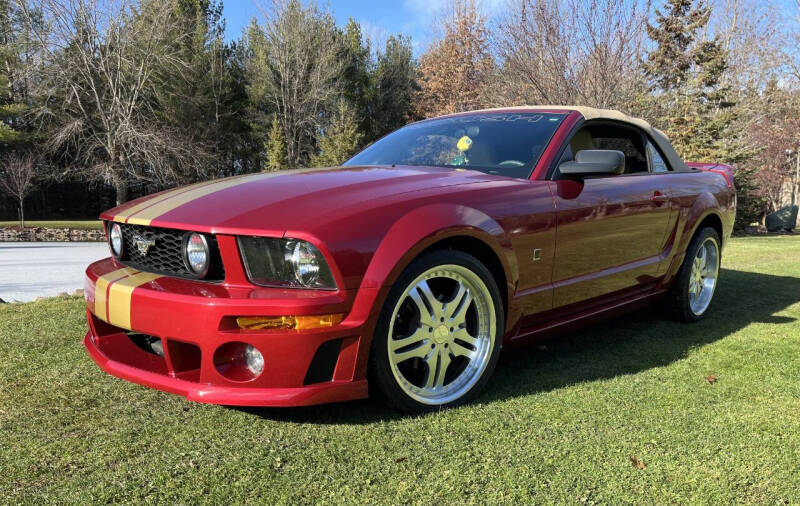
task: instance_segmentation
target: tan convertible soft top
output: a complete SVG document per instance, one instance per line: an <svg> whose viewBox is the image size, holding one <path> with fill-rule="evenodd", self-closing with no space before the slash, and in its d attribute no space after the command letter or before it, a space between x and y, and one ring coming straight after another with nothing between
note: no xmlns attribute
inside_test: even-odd
<svg viewBox="0 0 800 506"><path fill-rule="evenodd" d="M631 124L645 131L652 139L662 153L673 170L689 170L689 168L676 152L665 134L642 119L632 117L616 110L600 109L581 106L547 105L539 105L535 106L523 106L486 109L478 112L505 110L527 110L578 111L587 121L602 119Z"/></svg>

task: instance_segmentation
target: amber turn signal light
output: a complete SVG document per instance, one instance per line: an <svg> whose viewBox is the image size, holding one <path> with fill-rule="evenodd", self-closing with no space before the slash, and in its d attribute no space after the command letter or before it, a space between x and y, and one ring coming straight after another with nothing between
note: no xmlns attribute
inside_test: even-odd
<svg viewBox="0 0 800 506"><path fill-rule="evenodd" d="M331 327L341 323L344 319L344 313L306 316L277 316L237 317L236 322L240 329L251 330L304 330Z"/></svg>

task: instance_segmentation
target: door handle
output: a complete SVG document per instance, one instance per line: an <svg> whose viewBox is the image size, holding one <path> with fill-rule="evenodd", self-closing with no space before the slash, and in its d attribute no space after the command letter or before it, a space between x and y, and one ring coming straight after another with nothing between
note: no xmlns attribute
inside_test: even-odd
<svg viewBox="0 0 800 506"><path fill-rule="evenodd" d="M663 194L659 191L655 191L651 197L650 200L658 205L665 202L669 200L668 196Z"/></svg>

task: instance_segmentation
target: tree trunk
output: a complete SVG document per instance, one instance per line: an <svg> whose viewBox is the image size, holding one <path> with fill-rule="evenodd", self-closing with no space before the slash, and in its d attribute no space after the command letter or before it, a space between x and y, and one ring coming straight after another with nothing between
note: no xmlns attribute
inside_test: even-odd
<svg viewBox="0 0 800 506"><path fill-rule="evenodd" d="M118 182L114 184L116 192L116 205L119 206L127 201L127 186L123 182Z"/></svg>
<svg viewBox="0 0 800 506"><path fill-rule="evenodd" d="M763 227L765 226L766 218L766 217L770 212L770 208L768 204L764 204L762 207L761 213L759 219L759 225Z"/></svg>
<svg viewBox="0 0 800 506"><path fill-rule="evenodd" d="M798 194L800 183L800 152L796 152L796 165L795 174L793 179L792 198L792 206L797 205L798 201Z"/></svg>
<svg viewBox="0 0 800 506"><path fill-rule="evenodd" d="M20 220L20 226L23 230L25 228L24 215L24 211L23 202L24 201L20 200L19 212Z"/></svg>

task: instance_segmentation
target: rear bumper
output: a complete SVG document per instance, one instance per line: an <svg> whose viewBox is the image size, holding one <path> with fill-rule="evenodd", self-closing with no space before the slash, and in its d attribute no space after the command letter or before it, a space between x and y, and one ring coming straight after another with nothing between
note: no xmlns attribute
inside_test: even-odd
<svg viewBox="0 0 800 506"><path fill-rule="evenodd" d="M86 273L85 292L89 329L83 341L92 359L107 373L134 383L184 396L191 401L216 404L250 406L298 406L358 399L367 397L366 362L368 343L362 336L371 336L375 320L369 313L352 308L354 295L348 291L322 292L223 286L172 278L141 275L107 259L88 266ZM304 331L259 331L241 330L235 324L235 316L311 315L347 312L345 320L335 327ZM264 357L264 371L257 377L244 381L225 373L226 362L219 360L219 348L230 343L245 343L256 347ZM161 339L163 354L157 354L139 347L128 335L136 333Z"/></svg>

